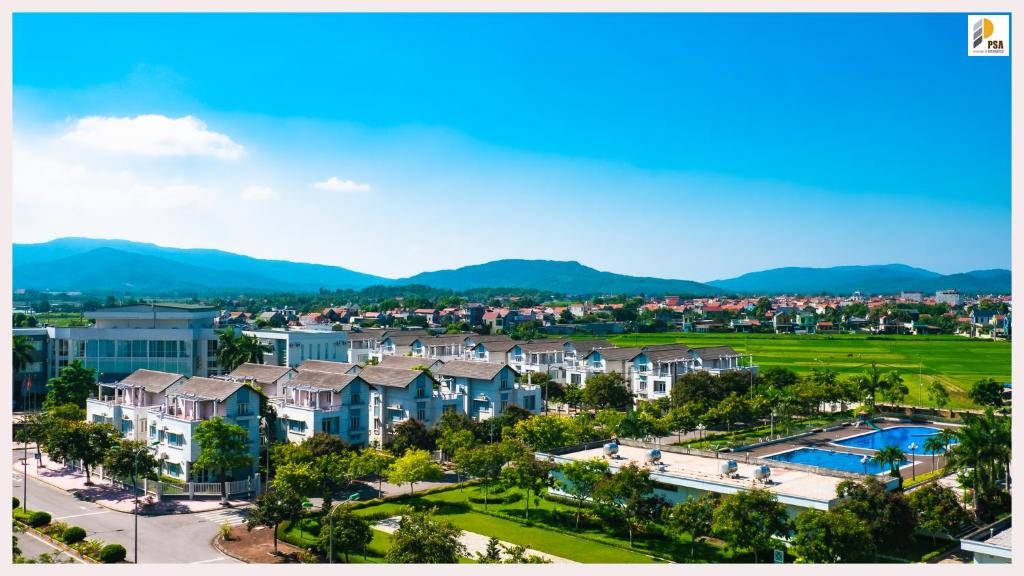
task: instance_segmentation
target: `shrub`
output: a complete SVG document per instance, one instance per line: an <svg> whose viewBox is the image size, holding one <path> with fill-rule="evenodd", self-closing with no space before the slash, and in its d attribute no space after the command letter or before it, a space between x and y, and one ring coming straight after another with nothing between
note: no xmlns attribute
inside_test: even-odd
<svg viewBox="0 0 1024 576"><path fill-rule="evenodd" d="M65 529L62 536L63 541L68 544L74 544L80 542L86 538L86 532L83 528L76 526L72 526Z"/></svg>
<svg viewBox="0 0 1024 576"><path fill-rule="evenodd" d="M103 563L119 563L124 561L127 554L126 550L121 544L108 544L101 549L99 553L99 560Z"/></svg>
<svg viewBox="0 0 1024 576"><path fill-rule="evenodd" d="M232 530L232 526L227 523L222 523L219 528L219 532L223 540L228 541L232 540L231 534Z"/></svg>
<svg viewBox="0 0 1024 576"><path fill-rule="evenodd" d="M20 508L15 508L13 512L14 519L21 522L26 524L28 523L28 519L32 512L30 511L24 511Z"/></svg>
<svg viewBox="0 0 1024 576"><path fill-rule="evenodd" d="M51 523L39 529L42 533L55 539L61 540L63 537L63 533L68 526L66 523L58 521L52 521Z"/></svg>
<svg viewBox="0 0 1024 576"><path fill-rule="evenodd" d="M36 528L47 525L51 522L51 516L49 513L41 511L36 511L29 514L27 521L30 527Z"/></svg>
<svg viewBox="0 0 1024 576"><path fill-rule="evenodd" d="M13 504L12 509L18 509L20 506L20 501L17 497L13 497L12 500L13 500Z"/></svg>
<svg viewBox="0 0 1024 576"><path fill-rule="evenodd" d="M87 539L71 546L76 550L83 555L92 558L97 558L104 546L104 542L97 539Z"/></svg>

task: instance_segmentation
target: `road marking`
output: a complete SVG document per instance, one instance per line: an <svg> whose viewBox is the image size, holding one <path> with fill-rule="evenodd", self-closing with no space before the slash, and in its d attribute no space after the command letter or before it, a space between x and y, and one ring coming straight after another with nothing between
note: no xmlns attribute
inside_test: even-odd
<svg viewBox="0 0 1024 576"><path fill-rule="evenodd" d="M240 525L246 522L248 514L246 511L238 510L218 510L220 509L196 514L196 516L202 520L219 524Z"/></svg>
<svg viewBox="0 0 1024 576"><path fill-rule="evenodd" d="M208 563L221 562L225 560L225 558L215 558L211 559L200 561L191 562L190 564L204 564Z"/></svg>
<svg viewBox="0 0 1024 576"><path fill-rule="evenodd" d="M101 511L79 514L60 517L55 518L56 520L60 520L85 516L97 515L102 514L107 514L111 512L108 510Z"/></svg>
<svg viewBox="0 0 1024 576"><path fill-rule="evenodd" d="M71 559L77 563L85 563L76 557L69 554L43 539L30 532L25 532L23 533L53 549L56 553L54 557L58 558L62 557Z"/></svg>

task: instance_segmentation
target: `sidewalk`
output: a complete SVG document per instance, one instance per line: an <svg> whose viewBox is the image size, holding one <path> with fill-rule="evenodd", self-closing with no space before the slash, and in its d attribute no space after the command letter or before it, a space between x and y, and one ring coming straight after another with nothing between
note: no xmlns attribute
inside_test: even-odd
<svg viewBox="0 0 1024 576"><path fill-rule="evenodd" d="M486 552L487 547L489 540L488 536L466 531L465 530L459 540L467 549L469 557L474 558L477 552L482 554ZM373 526L373 528L389 534L394 533L398 528L402 516L395 516L376 522ZM555 563L575 563L574 561L531 549L526 549L526 556L537 556ZM515 545L500 540L500 544L505 547L511 547Z"/></svg>
<svg viewBox="0 0 1024 576"><path fill-rule="evenodd" d="M87 487L85 473L65 467L60 463L53 462L43 453L41 465L37 467L31 453L27 470L28 476L72 494L78 499L92 502L117 512L132 513L134 504L130 489L124 489L107 480L101 480L97 473L92 474L93 485ZM166 498L150 508L140 508L140 514L147 515L182 514L204 512L223 508L219 499L194 500ZM252 504L245 500L229 500L226 507L243 507ZM18 461L12 465L13 471L20 474L24 469Z"/></svg>

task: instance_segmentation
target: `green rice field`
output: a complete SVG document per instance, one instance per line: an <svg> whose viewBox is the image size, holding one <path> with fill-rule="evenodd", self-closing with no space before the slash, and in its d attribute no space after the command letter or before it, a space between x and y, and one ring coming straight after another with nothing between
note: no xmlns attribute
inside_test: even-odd
<svg viewBox="0 0 1024 576"><path fill-rule="evenodd" d="M927 387L934 379L943 382L951 396L951 408L975 407L966 395L972 383L988 376L1002 382L1009 382L1011 377L1011 343L1004 341L979 340L950 335L914 336L826 335L708 333L660 333L619 335L607 338L617 346L637 346L681 342L693 347L730 346L742 354L752 354L755 364L763 368L774 366L786 367L798 373L806 373L815 368L828 367L844 376L861 373L874 361L883 370L899 370L910 391L906 404L930 407L927 397Z"/></svg>

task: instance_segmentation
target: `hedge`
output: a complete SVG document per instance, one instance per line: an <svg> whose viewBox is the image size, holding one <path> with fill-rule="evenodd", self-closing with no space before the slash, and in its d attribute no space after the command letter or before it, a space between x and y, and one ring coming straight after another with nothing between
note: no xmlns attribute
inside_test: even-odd
<svg viewBox="0 0 1024 576"><path fill-rule="evenodd" d="M125 560L127 553L125 548L119 544L108 544L101 549L99 555L99 560L103 563L119 563Z"/></svg>
<svg viewBox="0 0 1024 576"><path fill-rule="evenodd" d="M50 513L40 511L30 513L27 520L28 525L34 528L44 526L50 523L52 519Z"/></svg>
<svg viewBox="0 0 1024 576"><path fill-rule="evenodd" d="M86 536L86 532L83 528L76 526L72 526L65 529L62 536L63 540L66 544L74 544L84 540Z"/></svg>

